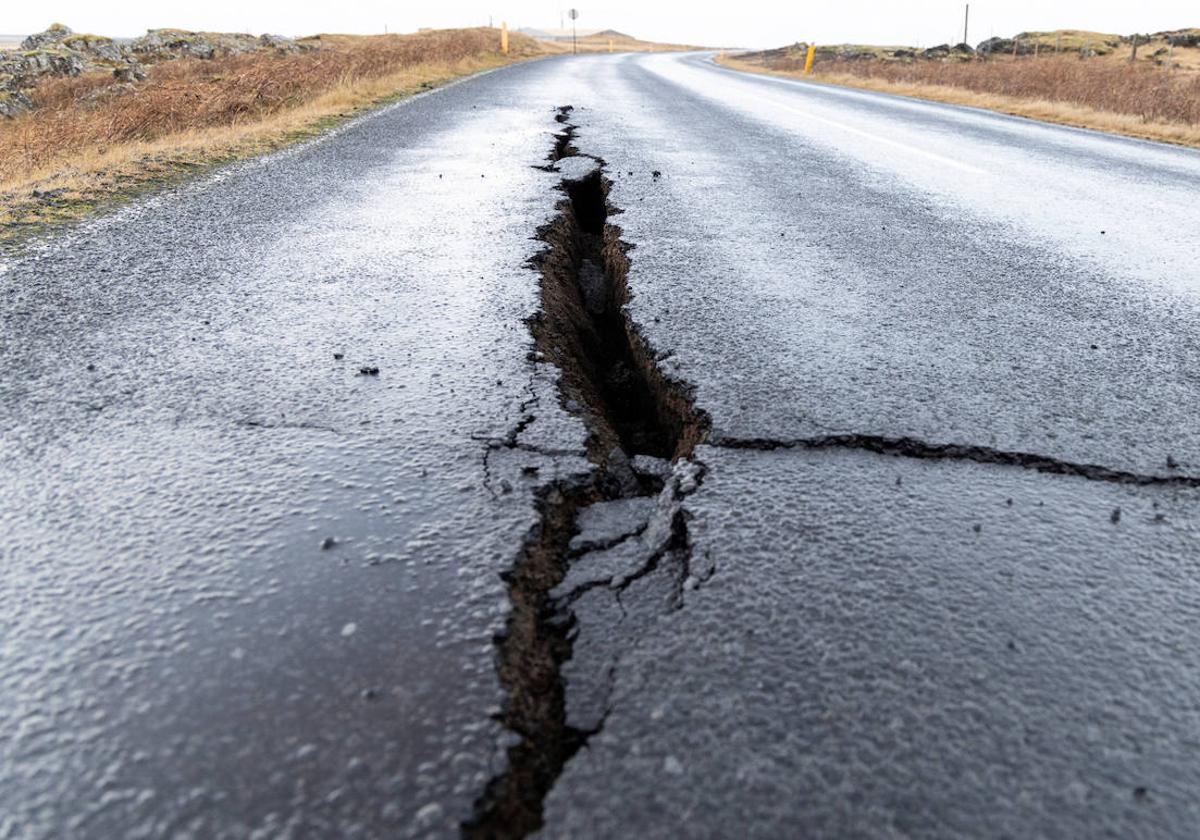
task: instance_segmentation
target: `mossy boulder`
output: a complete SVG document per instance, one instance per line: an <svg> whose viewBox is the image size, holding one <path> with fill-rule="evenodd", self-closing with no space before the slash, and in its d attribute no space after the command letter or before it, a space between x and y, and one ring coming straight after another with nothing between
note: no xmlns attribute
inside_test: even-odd
<svg viewBox="0 0 1200 840"><path fill-rule="evenodd" d="M47 45L60 43L74 33L70 28L60 23L52 23L45 31L28 36L22 42L20 47L24 50L36 50Z"/></svg>
<svg viewBox="0 0 1200 840"><path fill-rule="evenodd" d="M80 52L100 61L111 62L123 62L128 54L126 48L107 37L87 34L72 34L61 41L62 46L73 51Z"/></svg>
<svg viewBox="0 0 1200 840"><path fill-rule="evenodd" d="M84 55L57 45L32 50L0 52L0 74L11 76L8 89L19 89L31 87L44 75L72 76L77 75L90 67Z"/></svg>
<svg viewBox="0 0 1200 840"><path fill-rule="evenodd" d="M988 39L978 44L976 48L977 53L981 55L1005 54L1009 54L1013 53L1015 43L1013 39L1002 38L997 36Z"/></svg>

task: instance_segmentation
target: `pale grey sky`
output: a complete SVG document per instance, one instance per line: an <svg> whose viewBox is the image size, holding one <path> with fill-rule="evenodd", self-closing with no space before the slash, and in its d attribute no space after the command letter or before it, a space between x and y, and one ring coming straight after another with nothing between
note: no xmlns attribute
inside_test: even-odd
<svg viewBox="0 0 1200 840"><path fill-rule="evenodd" d="M134 35L153 27L177 26L182 28L301 35L319 32L350 32L411 31L423 26L450 27L506 22L511 26L557 26L560 11L573 4L541 0L439 0L300 2L232 0L121 0L115 3L92 0L46 0L36 3L7 2L0 16L0 33L30 33L58 20L77 30L113 35ZM961 38L963 3L952 0L795 0L788 2L745 0L709 4L675 0L573 0L580 12L579 26L613 28L647 39L718 45L772 46L810 38L819 42L903 43L927 46ZM1024 30L1078 28L1125 33L1200 25L1200 2L1179 0L982 0L971 3L971 42Z"/></svg>

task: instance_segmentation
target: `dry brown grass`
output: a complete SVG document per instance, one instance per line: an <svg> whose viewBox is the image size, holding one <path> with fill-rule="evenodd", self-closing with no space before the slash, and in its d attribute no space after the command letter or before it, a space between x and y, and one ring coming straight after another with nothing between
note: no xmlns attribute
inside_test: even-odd
<svg viewBox="0 0 1200 840"><path fill-rule="evenodd" d="M835 62L815 69L811 80L994 110L1015 115L1183 145L1200 146L1200 74L1170 70L1148 61L1131 64L1123 60L1088 59L1052 56L1040 58L959 62L916 61L912 62L885 61ZM768 68L734 57L723 62L737 69L797 77L803 76L802 67L772 65Z"/></svg>
<svg viewBox="0 0 1200 840"><path fill-rule="evenodd" d="M407 36L321 36L307 40L321 48L306 52L279 54L267 51L210 60L183 59L154 65L146 82L124 86L104 72L47 81L33 93L38 109L0 124L0 238L46 221L76 217L103 200L206 165L278 147L312 133L363 108L440 84L462 75L543 53L539 45L527 37L512 35L510 56L500 55L498 32L484 28L421 33Z"/></svg>

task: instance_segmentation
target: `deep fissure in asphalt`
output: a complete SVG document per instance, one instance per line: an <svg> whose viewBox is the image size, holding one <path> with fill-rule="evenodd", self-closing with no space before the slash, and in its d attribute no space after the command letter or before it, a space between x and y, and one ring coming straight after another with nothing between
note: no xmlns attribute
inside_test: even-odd
<svg viewBox="0 0 1200 840"><path fill-rule="evenodd" d="M566 129L555 137L548 170L565 157L582 157L594 164L586 174L563 178L557 217L537 234L547 247L533 262L541 274L541 309L529 324L539 354L559 369L559 393L568 409L582 415L588 430L588 454L596 469L590 476L544 484L535 497L539 517L511 571L505 575L512 609L503 635L497 639L499 676L507 695L501 721L521 740L507 752L507 770L489 782L462 834L471 838L521 838L542 827L544 799L568 761L593 733L568 726L561 666L571 657L573 620L571 598L552 603L549 593L562 581L572 558L569 543L578 530L577 514L596 501L658 495L665 487L663 478L634 472L629 463L638 455L671 460L686 458L707 433L707 418L695 409L686 387L667 379L658 369L653 352L626 312L629 248L609 219L616 210L607 203L610 182L603 175L603 160L580 154L573 144L576 128L567 122L572 109L564 105L555 117ZM686 575L688 570L686 517L677 510L670 521L670 539L627 584L655 570L664 555L671 554Z"/></svg>

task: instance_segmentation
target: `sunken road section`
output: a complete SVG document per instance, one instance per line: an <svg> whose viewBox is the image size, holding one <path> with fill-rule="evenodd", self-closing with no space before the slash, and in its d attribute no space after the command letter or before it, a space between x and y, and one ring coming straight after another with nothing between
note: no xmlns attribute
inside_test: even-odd
<svg viewBox="0 0 1200 840"><path fill-rule="evenodd" d="M542 486L535 495L539 521L531 531L513 568L505 575L512 608L504 634L497 639L499 675L508 697L500 719L521 740L507 751L507 771L490 780L462 834L469 838L520 838L542 827L542 802L566 764L593 733L568 726L562 665L571 657L573 619L569 599L556 601L549 596L567 573L579 512L595 502L692 492L698 479L686 481L636 471L630 466L639 455L661 461L684 462L708 433L708 419L694 407L688 388L665 377L655 362L655 355L626 312L630 247L609 218L620 211L607 204L610 182L604 175L604 161L577 151L570 106L562 106L554 117L562 127L543 170L563 173L557 217L537 234L546 247L533 262L541 275L541 310L529 323L537 351L560 370L559 391L565 405L576 406L589 431L588 454L595 467L591 474ZM677 505L672 509L669 541L648 561L643 574L653 570L667 554L684 577L688 572L686 517Z"/></svg>

